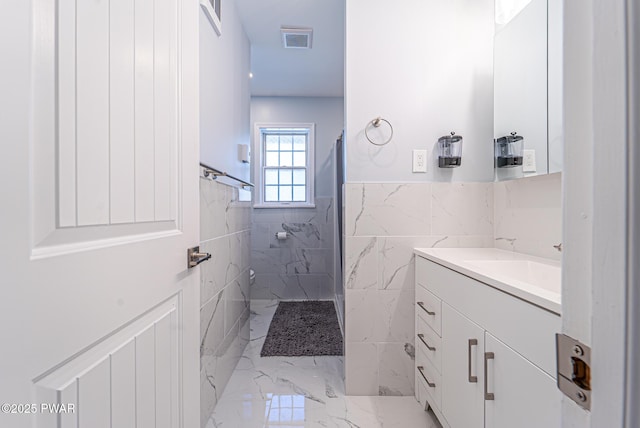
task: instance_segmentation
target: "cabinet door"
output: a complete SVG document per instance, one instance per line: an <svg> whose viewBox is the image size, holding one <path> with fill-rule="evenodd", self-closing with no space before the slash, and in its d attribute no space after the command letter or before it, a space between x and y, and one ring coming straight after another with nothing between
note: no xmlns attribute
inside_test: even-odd
<svg viewBox="0 0 640 428"><path fill-rule="evenodd" d="M484 330L474 323L443 302L442 307L442 342L443 346L442 359L442 413L452 428L484 428L484 421L483 380L482 367L484 343Z"/></svg>
<svg viewBox="0 0 640 428"><path fill-rule="evenodd" d="M557 387L554 379L490 334L485 332L485 351L493 354L493 359L487 360L487 371L486 378L488 385L488 392L493 394L494 400L485 400L486 428L551 428L560 427L560 414L561 394Z"/></svg>

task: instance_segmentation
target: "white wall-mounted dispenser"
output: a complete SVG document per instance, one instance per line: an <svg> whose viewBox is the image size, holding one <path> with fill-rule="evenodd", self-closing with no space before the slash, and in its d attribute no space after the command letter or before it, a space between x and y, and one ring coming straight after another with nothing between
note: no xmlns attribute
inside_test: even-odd
<svg viewBox="0 0 640 428"><path fill-rule="evenodd" d="M238 147L239 159L244 163L250 163L250 152L249 145L245 144L239 144Z"/></svg>

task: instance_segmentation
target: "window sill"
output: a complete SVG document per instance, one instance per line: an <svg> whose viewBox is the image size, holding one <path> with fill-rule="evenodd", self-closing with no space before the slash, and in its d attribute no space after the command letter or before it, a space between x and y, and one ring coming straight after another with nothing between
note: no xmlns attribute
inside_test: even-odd
<svg viewBox="0 0 640 428"><path fill-rule="evenodd" d="M278 209L299 208L314 208L316 207L315 203L297 203L293 202L291 203L270 203L254 204L252 208L261 209Z"/></svg>

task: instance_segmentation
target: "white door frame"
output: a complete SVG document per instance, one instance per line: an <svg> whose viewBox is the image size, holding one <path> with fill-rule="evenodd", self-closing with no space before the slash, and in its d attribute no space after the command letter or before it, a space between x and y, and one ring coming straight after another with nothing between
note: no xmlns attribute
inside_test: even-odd
<svg viewBox="0 0 640 428"><path fill-rule="evenodd" d="M638 419L638 369L633 358L639 348L638 328L626 328L637 326L639 297L631 286L638 273L637 261L633 258L638 241L638 232L633 225L639 202L637 194L639 174L633 160L638 158L637 148L632 144L636 133L638 94L633 77L637 75L639 57L628 48L638 49L638 43L629 43L638 33L632 24L638 22L638 8L634 0L565 0L564 88L565 154L563 181L563 228L565 247L563 263L563 333L592 346L592 412L585 411L568 398L563 399L562 426L567 427L636 427Z"/></svg>
<svg viewBox="0 0 640 428"><path fill-rule="evenodd" d="M628 151L629 155L628 194L628 232L629 242L627 258L628 262L627 279L627 358L625 417L625 428L640 426L640 407L636 405L640 400L640 367L635 361L640 352L640 311L636 308L640 308L640 262L640 228L638 222L640 218L640 199L638 195L640 191L640 170L637 166L640 161L640 125L639 121L640 113L640 83L637 78L628 80L628 92L629 96L628 109L629 126ZM637 76L640 71L640 4L633 0L627 0L627 34L628 76Z"/></svg>

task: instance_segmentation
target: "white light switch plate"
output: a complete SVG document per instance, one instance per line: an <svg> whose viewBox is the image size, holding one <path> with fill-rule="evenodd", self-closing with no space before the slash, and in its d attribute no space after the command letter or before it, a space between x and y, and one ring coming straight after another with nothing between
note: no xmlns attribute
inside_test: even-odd
<svg viewBox="0 0 640 428"><path fill-rule="evenodd" d="M415 149L413 151L413 173L427 173L427 150Z"/></svg>
<svg viewBox="0 0 640 428"><path fill-rule="evenodd" d="M536 163L535 150L523 150L523 172L536 172Z"/></svg>

